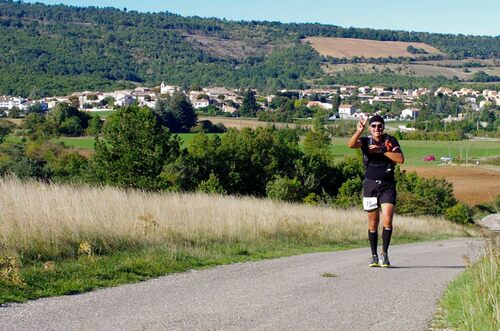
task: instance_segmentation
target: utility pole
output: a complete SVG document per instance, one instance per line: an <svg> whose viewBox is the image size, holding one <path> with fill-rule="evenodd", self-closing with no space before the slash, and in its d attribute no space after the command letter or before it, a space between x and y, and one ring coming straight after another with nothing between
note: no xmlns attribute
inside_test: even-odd
<svg viewBox="0 0 500 331"><path fill-rule="evenodd" d="M468 162L468 145L466 145L466 161L465 159L466 163L465 163L467 166Z"/></svg>

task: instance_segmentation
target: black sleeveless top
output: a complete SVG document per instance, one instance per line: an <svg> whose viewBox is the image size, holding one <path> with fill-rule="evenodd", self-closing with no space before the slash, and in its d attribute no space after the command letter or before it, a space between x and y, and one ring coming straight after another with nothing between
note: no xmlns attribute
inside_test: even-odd
<svg viewBox="0 0 500 331"><path fill-rule="evenodd" d="M369 145L373 145L386 146L387 151L392 152L400 151L400 146L397 139L387 134L383 134L382 138L378 144L371 136L371 135L359 138L362 144L361 149L363 156L363 160L365 167L365 178L376 180L394 181L394 172L396 163L387 157L382 153L369 153Z"/></svg>

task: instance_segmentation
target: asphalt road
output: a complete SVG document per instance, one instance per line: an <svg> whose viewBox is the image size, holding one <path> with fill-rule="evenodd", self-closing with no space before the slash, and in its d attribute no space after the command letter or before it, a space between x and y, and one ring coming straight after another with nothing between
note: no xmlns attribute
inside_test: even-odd
<svg viewBox="0 0 500 331"><path fill-rule="evenodd" d="M390 247L390 256L394 267L389 269L367 267L369 252L367 248L339 252L310 254L272 260L223 266L211 269L171 275L145 282L95 291L86 294L43 299L22 304L16 304L0 307L0 330L426 330L433 316L437 302L449 282L464 270L464 253L473 258L479 254L482 246L480 242L469 239L454 240L395 246ZM331 273L336 277L324 277L324 273Z"/></svg>

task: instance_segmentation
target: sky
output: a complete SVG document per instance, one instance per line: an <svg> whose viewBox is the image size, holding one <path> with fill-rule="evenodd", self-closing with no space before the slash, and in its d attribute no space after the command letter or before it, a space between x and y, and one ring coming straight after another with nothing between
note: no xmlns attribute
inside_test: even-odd
<svg viewBox="0 0 500 331"><path fill-rule="evenodd" d="M38 0L23 2L41 2L47 4L61 4L81 6L113 7L144 12L162 12L166 11L184 16L193 16L225 18L229 20L259 20L305 23L304 22L330 24L346 27L368 28L454 34L500 36L500 0L376 0L257 0L146 0L139 1L127 0L103 0L99 1L87 0L71 0L67 1L59 0Z"/></svg>

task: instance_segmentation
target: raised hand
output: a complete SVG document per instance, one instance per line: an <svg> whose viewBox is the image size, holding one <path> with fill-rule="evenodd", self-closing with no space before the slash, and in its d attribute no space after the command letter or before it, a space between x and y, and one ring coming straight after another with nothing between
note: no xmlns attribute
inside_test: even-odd
<svg viewBox="0 0 500 331"><path fill-rule="evenodd" d="M357 132L362 133L364 130L365 129L366 123L368 119L367 117L361 117L359 121L357 127Z"/></svg>

